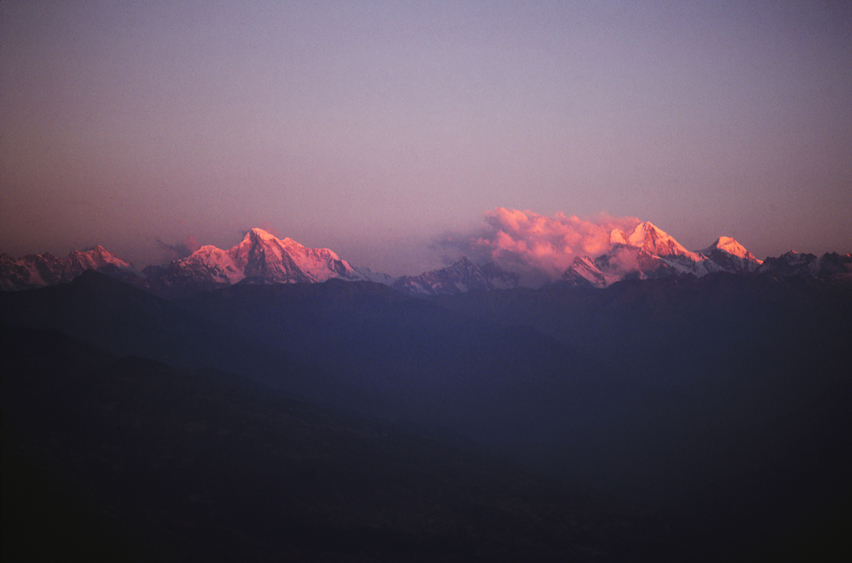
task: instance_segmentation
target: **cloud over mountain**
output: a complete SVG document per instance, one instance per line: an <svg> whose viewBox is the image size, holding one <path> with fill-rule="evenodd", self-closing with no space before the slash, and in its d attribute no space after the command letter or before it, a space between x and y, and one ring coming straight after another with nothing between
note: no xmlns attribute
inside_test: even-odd
<svg viewBox="0 0 852 563"><path fill-rule="evenodd" d="M529 210L523 211L499 207L485 213L485 226L474 233L453 233L445 235L438 244L448 254L463 254L480 261L493 261L502 268L520 274L526 284L556 279L569 267L576 256L594 256L611 249L611 233L617 229L628 232L635 228L640 222L639 218L629 217L616 218L603 215L591 220L563 214L559 212L552 216L542 215Z"/></svg>
<svg viewBox="0 0 852 563"><path fill-rule="evenodd" d="M156 242L158 250L162 253L162 257L165 261L169 262L187 257L203 246L197 242L194 236L190 235L186 240L173 244L169 244L157 238Z"/></svg>

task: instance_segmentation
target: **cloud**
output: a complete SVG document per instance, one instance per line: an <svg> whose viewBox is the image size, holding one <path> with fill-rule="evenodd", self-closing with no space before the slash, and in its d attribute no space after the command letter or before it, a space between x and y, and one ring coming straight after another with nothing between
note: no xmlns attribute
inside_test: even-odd
<svg viewBox="0 0 852 563"><path fill-rule="evenodd" d="M501 208L484 213L485 226L474 233L448 233L437 244L449 260L464 254L474 261L482 262L493 260L499 267L521 274L523 283L531 285L558 279L570 265L576 256L596 256L611 249L610 237L614 228L630 232L641 220L632 217L614 218L603 214L592 220L566 215L560 212L551 217L532 212Z"/></svg>
<svg viewBox="0 0 852 563"><path fill-rule="evenodd" d="M202 246L195 240L194 236L190 236L187 240L173 244L168 244L159 239L156 239L157 246L162 255L162 259L169 262L183 258L188 256Z"/></svg>

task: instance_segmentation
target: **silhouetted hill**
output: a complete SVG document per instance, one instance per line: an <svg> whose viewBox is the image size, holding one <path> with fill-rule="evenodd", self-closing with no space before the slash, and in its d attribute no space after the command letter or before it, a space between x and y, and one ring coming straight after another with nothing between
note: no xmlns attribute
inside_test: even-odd
<svg viewBox="0 0 852 563"><path fill-rule="evenodd" d="M53 331L17 329L3 332L2 411L4 560L32 560L287 561L503 561L616 560L647 546L642 538L658 536L659 526L647 516L581 502L538 476L467 447L434 438L426 431L332 411L292 400L268 388L223 372L172 369L161 363L137 357L114 358Z"/></svg>
<svg viewBox="0 0 852 563"><path fill-rule="evenodd" d="M267 380L287 379L295 390L299 381L316 379L317 375L281 352L245 339L230 328L213 324L178 307L173 303L90 269L69 283L27 291L0 293L0 322L4 326L57 329L78 339L95 345L117 356L132 355L147 357L181 367L209 367L225 369Z"/></svg>
<svg viewBox="0 0 852 563"><path fill-rule="evenodd" d="M347 412L394 420L393 428L412 428L412 422L434 429L429 436L456 435L456 447L469 440L514 462L545 472L565 488L623 503L636 501L666 512L674 538L659 531L646 533L694 559L697 552L710 561L783 547L805 552L839 537L834 532L850 521L846 473L850 473L848 360L852 334L852 293L848 285L770 275L712 273L700 278L688 276L617 282L605 289L568 288L556 285L538 290L519 289L415 299L378 284L333 280L320 284L257 285L246 282L179 301L165 301L94 273L67 285L0 295L0 317L4 327L54 328L104 349L111 356L139 355L186 368L224 368ZM88 374L115 359L83 354ZM206 371L196 380L219 386L222 373ZM4 390L8 347L4 337ZM43 348L65 350L60 340ZM146 364L147 372L173 371Z"/></svg>
<svg viewBox="0 0 852 563"><path fill-rule="evenodd" d="M808 279L718 273L705 276L619 282L603 290L553 286L539 291L512 291L434 298L440 305L496 325L526 325L582 350L646 389L646 398L637 397L636 409L647 416L648 426L633 435L640 451L627 465L648 489L662 495L678 490L673 506L696 528L706 528L705 545L714 545L713 534L727 539L706 552L709 560L721 558L723 553L783 548L805 553L825 542L837 547L839 526L852 521L848 479L840 476L850 470L850 412L844 405L850 396L849 351L852 347L852 291L845 286Z"/></svg>
<svg viewBox="0 0 852 563"><path fill-rule="evenodd" d="M598 483L614 463L612 443L617 442L627 446L635 426L625 426L628 419L641 426L636 398L644 396L641 388L585 354L534 329L522 326L499 326L456 313L425 300L407 297L379 284L330 281L323 284L276 285L238 285L178 302L195 314L239 331L246 338L267 343L330 375L347 393L314 398L332 399L339 406L376 415L450 427L488 447L541 467L570 473L585 486Z"/></svg>

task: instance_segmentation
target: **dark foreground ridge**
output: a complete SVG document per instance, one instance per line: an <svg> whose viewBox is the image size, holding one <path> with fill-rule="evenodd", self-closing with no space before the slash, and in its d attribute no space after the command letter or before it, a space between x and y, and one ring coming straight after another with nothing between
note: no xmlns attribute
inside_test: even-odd
<svg viewBox="0 0 852 563"><path fill-rule="evenodd" d="M852 293L849 286L814 279L716 273L707 276L624 281L603 289L552 287L482 292L417 299L375 283L334 280L317 284L237 285L179 300L165 300L98 273L90 271L65 285L0 294L2 337L3 549L89 554L94 549L123 560L143 548L141 559L397 561L740 560L849 556L846 535L852 521L849 352L852 341Z"/></svg>
<svg viewBox="0 0 852 563"><path fill-rule="evenodd" d="M622 560L627 554L650 549L645 538L657 538L663 529L650 515L577 498L533 473L485 454L456 436L329 410L291 399L264 386L224 372L175 370L159 362L130 356L119 359L53 331L24 329L3 331L3 560L246 561L505 561Z"/></svg>

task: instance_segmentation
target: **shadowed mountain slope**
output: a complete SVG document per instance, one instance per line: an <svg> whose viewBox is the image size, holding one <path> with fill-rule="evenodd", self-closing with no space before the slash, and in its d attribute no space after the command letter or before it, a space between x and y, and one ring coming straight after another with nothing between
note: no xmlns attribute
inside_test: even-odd
<svg viewBox="0 0 852 563"><path fill-rule="evenodd" d="M522 289L414 299L379 284L333 280L320 284L238 285L175 302L163 301L93 273L69 285L0 296L3 326L54 327L118 354L146 354L157 359L175 358L179 366L211 366L211 357L243 374L267 380L281 389L356 412L447 428L493 451L544 471L568 487L623 500L637 500L674 512L679 544L693 560L696 548L710 560L782 546L805 550L840 537L835 531L850 520L848 475L850 471L848 351L852 342L852 293L847 286L811 279L715 273L704 276L621 282L602 290L550 287L535 291Z"/></svg>
<svg viewBox="0 0 852 563"><path fill-rule="evenodd" d="M599 445L612 439L626 444L634 429L624 427L623 421L633 417L641 427L634 405L642 390L583 353L529 327L493 325L416 298L406 297L382 285L332 280L323 284L263 286L239 285L179 302L195 314L240 331L244 337L268 343L350 386L350 392L338 395L335 404L364 412L452 428L482 444L539 465L570 472L590 482L601 478L600 466L611 465L610 450ZM554 435L564 441L554 449Z"/></svg>
<svg viewBox="0 0 852 563"><path fill-rule="evenodd" d="M475 559L498 561L622 560L629 553L657 547L642 538L659 538L662 528L647 516L580 501L536 475L490 457L457 440L450 442L414 426L401 427L374 419L344 414L285 398L273 390L229 374L210 370L175 370L158 362L136 357L118 359L55 332L20 329L2 332L3 560L54 558L141 561L469 561Z"/></svg>
<svg viewBox="0 0 852 563"><path fill-rule="evenodd" d="M214 324L154 295L94 271L86 271L70 283L27 291L0 293L0 322L3 326L57 329L118 356L135 355L150 358L181 367L209 367L230 370L266 381L287 380L291 390L297 391L300 381L317 381L320 376L282 352L246 339L230 328Z"/></svg>
<svg viewBox="0 0 852 563"><path fill-rule="evenodd" d="M744 542L776 533L782 529L794 534L810 528L809 515L821 512L832 515L819 526L851 521L849 485L840 475L850 468L850 414L837 397L850 397L849 352L852 347L852 290L847 286L809 279L715 273L698 279L690 277L621 282L603 290L558 287L433 298L444 307L502 326L526 325L580 350L646 388L651 401L637 397L639 412L653 412L659 424L637 434L639 446L648 456L633 458L632 467L646 481L663 478L659 491L681 490L679 504L685 513L694 510L712 514Z"/></svg>

